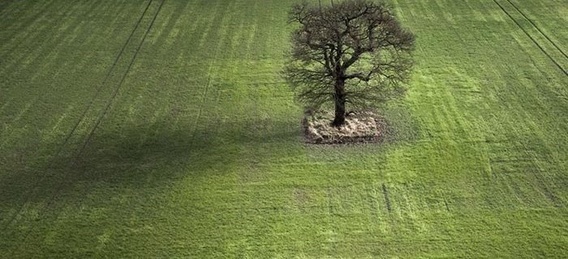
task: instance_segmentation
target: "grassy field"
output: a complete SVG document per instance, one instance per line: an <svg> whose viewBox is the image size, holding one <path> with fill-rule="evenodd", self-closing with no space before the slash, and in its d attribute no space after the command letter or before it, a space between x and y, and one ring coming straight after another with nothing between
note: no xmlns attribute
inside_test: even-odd
<svg viewBox="0 0 568 259"><path fill-rule="evenodd" d="M0 258L61 257L113 257L277 258L462 257L558 258L568 256L568 16L568 4L561 0L423 0L390 0L402 22L417 34L416 67L408 96L382 111L397 129L396 137L386 144L334 147L302 145L300 123L302 111L278 73L282 66L291 28L286 22L286 13L293 0L169 0L26 1L0 0Z"/></svg>

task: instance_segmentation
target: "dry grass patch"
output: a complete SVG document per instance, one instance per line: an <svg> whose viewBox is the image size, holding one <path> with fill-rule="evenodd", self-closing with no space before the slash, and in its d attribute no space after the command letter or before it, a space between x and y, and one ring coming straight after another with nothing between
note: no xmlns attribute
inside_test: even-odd
<svg viewBox="0 0 568 259"><path fill-rule="evenodd" d="M306 114L303 120L305 142L313 144L336 144L359 143L368 143L379 142L383 140L387 132L388 127L385 119L372 111L362 111L360 112L349 112L346 118L346 123L340 127L336 127L332 125L334 114L331 112L317 112Z"/></svg>

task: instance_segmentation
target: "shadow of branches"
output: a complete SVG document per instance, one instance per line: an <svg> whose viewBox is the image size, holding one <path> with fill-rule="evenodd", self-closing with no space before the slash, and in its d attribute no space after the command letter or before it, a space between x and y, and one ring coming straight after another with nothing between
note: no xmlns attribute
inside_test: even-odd
<svg viewBox="0 0 568 259"><path fill-rule="evenodd" d="M294 142L299 143L298 139L300 134L298 125L268 120L252 120L236 123L227 122L223 123L215 122L197 126L179 125L174 126L163 124L158 126L122 124L112 128L108 127L97 130L83 150L71 152L66 155L53 156L28 166L17 167L14 172L2 176L0 180L0 203L12 209L30 202L50 202L61 197L81 198L76 193L88 194L90 189L99 185L109 185L119 188L149 188L163 186L185 177L206 177L212 174L224 174L253 156L270 156L271 154L250 151L260 145L281 145L281 142ZM53 146L60 143L43 143L42 150L56 150ZM7 220L5 214L1 221ZM27 161L34 160L28 156Z"/></svg>

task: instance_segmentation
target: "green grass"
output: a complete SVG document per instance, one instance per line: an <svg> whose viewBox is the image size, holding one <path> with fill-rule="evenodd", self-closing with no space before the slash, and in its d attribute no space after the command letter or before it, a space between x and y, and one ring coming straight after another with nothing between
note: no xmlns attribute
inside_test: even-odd
<svg viewBox="0 0 568 259"><path fill-rule="evenodd" d="M396 139L387 144L338 147L307 146L301 143L301 109L293 102L292 93L279 76L291 28L286 22L286 11L294 1L215 0L211 1L67 1L10 1L0 1L0 249L2 258L59 257L119 257L272 258L464 257L559 258L568 254L568 75L566 14L568 7L563 1L484 0L480 1L428 1L396 0L390 1L404 24L417 33L416 68L408 95L383 111L398 130Z"/></svg>

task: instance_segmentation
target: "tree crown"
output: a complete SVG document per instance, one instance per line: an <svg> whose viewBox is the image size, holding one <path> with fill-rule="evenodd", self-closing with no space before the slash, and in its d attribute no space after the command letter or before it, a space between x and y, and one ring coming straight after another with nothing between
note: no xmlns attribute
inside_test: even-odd
<svg viewBox="0 0 568 259"><path fill-rule="evenodd" d="M385 4L362 0L348 0L333 5L323 6L313 6L304 2L293 6L289 13L289 21L301 25L291 33L292 46L291 55L284 72L286 79L298 93L298 99L311 108L318 108L326 102L341 99L345 102L363 106L367 106L383 102L395 96L399 96L404 90L402 84L408 79L412 64L411 53L414 47L415 35L402 27L392 12Z"/></svg>

